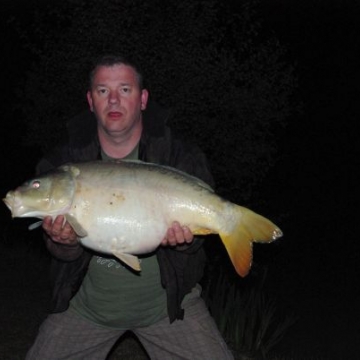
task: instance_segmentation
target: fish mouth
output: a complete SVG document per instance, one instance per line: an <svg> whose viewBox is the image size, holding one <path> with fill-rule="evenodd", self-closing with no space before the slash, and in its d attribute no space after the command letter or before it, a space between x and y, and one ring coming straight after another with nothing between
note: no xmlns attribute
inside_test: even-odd
<svg viewBox="0 0 360 360"><path fill-rule="evenodd" d="M11 211L12 217L17 217L21 215L22 215L22 210L24 209L19 198L16 196L16 192L14 191L9 191L3 199L3 201L10 211Z"/></svg>
<svg viewBox="0 0 360 360"><path fill-rule="evenodd" d="M7 193L5 198L2 199L6 206L12 211L12 210L14 206L15 200L15 196L13 192L11 191Z"/></svg>

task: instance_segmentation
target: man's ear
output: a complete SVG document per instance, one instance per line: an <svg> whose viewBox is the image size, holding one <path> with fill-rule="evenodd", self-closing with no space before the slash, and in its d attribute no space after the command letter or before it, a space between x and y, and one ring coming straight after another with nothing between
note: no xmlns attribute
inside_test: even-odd
<svg viewBox="0 0 360 360"><path fill-rule="evenodd" d="M89 91L91 90L87 91L87 99L91 112L93 112L93 101L91 91Z"/></svg>
<svg viewBox="0 0 360 360"><path fill-rule="evenodd" d="M147 105L149 93L148 92L146 89L143 89L141 95L141 110L145 110Z"/></svg>

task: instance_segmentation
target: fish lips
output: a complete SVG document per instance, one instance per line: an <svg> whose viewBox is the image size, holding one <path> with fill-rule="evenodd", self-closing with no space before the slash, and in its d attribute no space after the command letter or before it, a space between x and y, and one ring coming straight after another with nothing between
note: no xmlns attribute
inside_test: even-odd
<svg viewBox="0 0 360 360"><path fill-rule="evenodd" d="M9 209L11 211L12 217L17 217L27 215L25 214L29 211L25 209L20 200L16 195L16 191L9 191L6 195L6 197L2 200Z"/></svg>
<svg viewBox="0 0 360 360"><path fill-rule="evenodd" d="M5 198L2 199L6 206L12 211L13 207L14 207L15 197L14 193L15 192L11 191L7 193Z"/></svg>

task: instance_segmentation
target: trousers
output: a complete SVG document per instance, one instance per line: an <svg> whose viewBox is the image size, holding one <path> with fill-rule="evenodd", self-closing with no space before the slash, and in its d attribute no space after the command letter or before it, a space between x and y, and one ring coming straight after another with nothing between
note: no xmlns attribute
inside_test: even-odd
<svg viewBox="0 0 360 360"><path fill-rule="evenodd" d="M169 319L166 318L148 327L130 329L138 338L152 360L233 360L233 356L222 337L202 298L199 296L188 300L184 306L185 316L183 320L177 320L170 324ZM113 329L99 326L81 317L72 311L68 310L62 313L52 314L48 316L40 327L37 338L27 354L26 360L37 360L41 359L52 360L98 360L105 359L115 343L126 330Z"/></svg>

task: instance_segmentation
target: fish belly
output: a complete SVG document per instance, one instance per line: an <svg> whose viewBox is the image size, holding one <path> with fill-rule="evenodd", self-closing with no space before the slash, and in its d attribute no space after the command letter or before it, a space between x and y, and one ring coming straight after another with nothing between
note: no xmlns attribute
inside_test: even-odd
<svg viewBox="0 0 360 360"><path fill-rule="evenodd" d="M158 247L173 221L179 221L183 225L187 225L195 232L205 228L208 229L214 221L214 212L194 198L190 199L184 195L180 196L176 189L168 189L164 186L158 185L159 189L155 191L153 187L148 191L146 185L141 186L133 184L126 187L124 183L120 187L115 183L111 186L103 187L82 185L76 195L76 200L72 206L71 215L74 216L88 235L80 240L83 245L97 251L111 254L115 252L127 253L136 255L152 252ZM217 232L213 230L208 232Z"/></svg>

